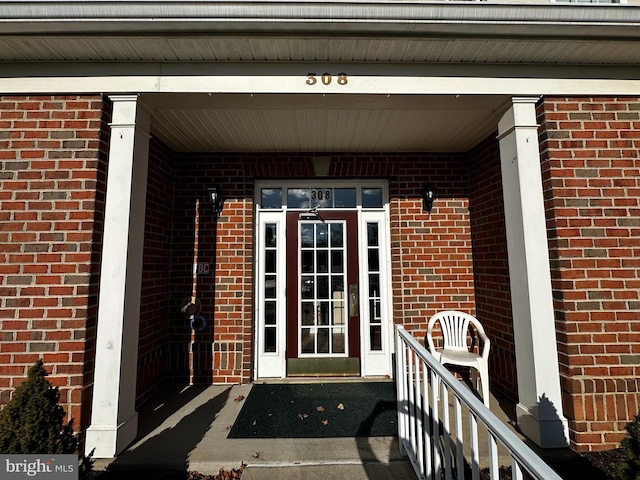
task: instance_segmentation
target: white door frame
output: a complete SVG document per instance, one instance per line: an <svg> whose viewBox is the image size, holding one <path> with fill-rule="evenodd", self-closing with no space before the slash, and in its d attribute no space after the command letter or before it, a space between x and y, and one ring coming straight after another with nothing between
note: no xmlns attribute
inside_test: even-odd
<svg viewBox="0 0 640 480"><path fill-rule="evenodd" d="M338 180L320 178L300 180L264 180L256 182L255 195L256 214L255 219L255 265L254 351L255 357L253 378L286 378L286 268L286 213L295 210L287 206L286 191L293 188L354 188L356 192L356 207L344 209L356 211L358 215L359 295L361 376L390 376L392 372L393 332L391 282L390 230L388 182L384 180ZM370 248L374 250L373 255L379 255L379 272L372 272L379 277L380 291L376 300L379 304L379 326L381 341L374 346L380 350L373 350L369 321L370 317L368 256ZM261 203L262 189L282 189L282 204L280 208L263 209ZM376 208L363 208L360 194L363 188L379 188L381 193L381 206ZM378 245L369 246L367 240L368 224L375 225L378 231ZM267 249L276 252L269 254L269 268L266 261ZM270 289L265 289L268 279ZM270 351L264 351L268 343ZM272 337L275 329L275 343ZM270 233L267 239L267 226Z"/></svg>

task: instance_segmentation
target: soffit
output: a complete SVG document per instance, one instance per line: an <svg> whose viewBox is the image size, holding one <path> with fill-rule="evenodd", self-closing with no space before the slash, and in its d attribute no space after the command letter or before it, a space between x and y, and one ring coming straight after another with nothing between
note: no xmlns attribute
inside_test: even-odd
<svg viewBox="0 0 640 480"><path fill-rule="evenodd" d="M152 62L225 62L250 61L270 62L334 62L443 63L526 64L586 65L640 65L640 49L636 40L567 40L530 38L526 39L402 37L398 38L295 37L250 36L191 37L161 36L129 37L116 36L80 37L50 36L37 38L30 36L0 36L0 61L12 62L109 61Z"/></svg>
<svg viewBox="0 0 640 480"><path fill-rule="evenodd" d="M640 8L629 5L569 4L542 2L480 2L403 0L299 0L277 1L262 0L178 1L147 0L4 0L0 12L0 61L280 61L557 63L570 64L635 64L640 55L635 48L640 37Z"/></svg>
<svg viewBox="0 0 640 480"><path fill-rule="evenodd" d="M142 96L142 103L152 111L152 133L176 151L209 152L289 151L320 152L350 152L361 151L378 152L439 151L462 152L467 151L496 130L497 122L507 98L503 96L470 96L441 95L425 96L401 95L258 95L154 94Z"/></svg>

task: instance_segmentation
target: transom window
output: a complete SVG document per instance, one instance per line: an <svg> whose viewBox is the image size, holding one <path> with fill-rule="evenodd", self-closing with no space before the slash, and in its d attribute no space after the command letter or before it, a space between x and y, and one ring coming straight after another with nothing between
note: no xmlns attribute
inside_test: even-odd
<svg viewBox="0 0 640 480"><path fill-rule="evenodd" d="M283 208L285 201L288 209L309 209L313 208L336 209L343 209L356 208L359 204L363 208L382 208L383 204L382 195L382 189L378 187L368 188L328 188L320 186L308 188L261 188L261 203L260 208L266 210Z"/></svg>

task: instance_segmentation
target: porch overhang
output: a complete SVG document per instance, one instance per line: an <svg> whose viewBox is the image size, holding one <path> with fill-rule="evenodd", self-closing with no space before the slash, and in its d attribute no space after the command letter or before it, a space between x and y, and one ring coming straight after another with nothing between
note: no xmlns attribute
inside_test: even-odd
<svg viewBox="0 0 640 480"><path fill-rule="evenodd" d="M640 52L633 46L640 36L640 9L631 5L579 5L562 3L410 1L254 1L211 1L77 0L62 1L11 0L3 2L0 12L0 61L277 61L404 62L553 64L634 65L640 62Z"/></svg>
<svg viewBox="0 0 640 480"><path fill-rule="evenodd" d="M40 0L11 0L3 2L0 12L0 91L11 93L83 92L90 93L141 93L152 114L152 132L177 151L465 151L495 131L501 108L510 95L566 94L572 80L599 79L589 85L595 93L629 91L628 80L638 78L635 66L640 64L640 8L629 5L583 5L541 2L365 1L278 1ZM303 82L307 72L344 72L364 80L341 89L310 90ZM601 87L604 78L621 82L614 89ZM557 78L568 79L560 89Z"/></svg>

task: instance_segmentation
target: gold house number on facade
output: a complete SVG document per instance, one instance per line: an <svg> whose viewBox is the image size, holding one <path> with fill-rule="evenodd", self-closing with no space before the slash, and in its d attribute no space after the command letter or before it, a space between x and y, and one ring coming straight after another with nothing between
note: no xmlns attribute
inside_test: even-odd
<svg viewBox="0 0 640 480"><path fill-rule="evenodd" d="M311 86L319 83L329 86L332 82L336 81L338 85L346 85L348 82L348 75L345 73L341 73L337 74L335 78L329 73L324 73L318 77L317 73L308 73L306 79L306 84Z"/></svg>

